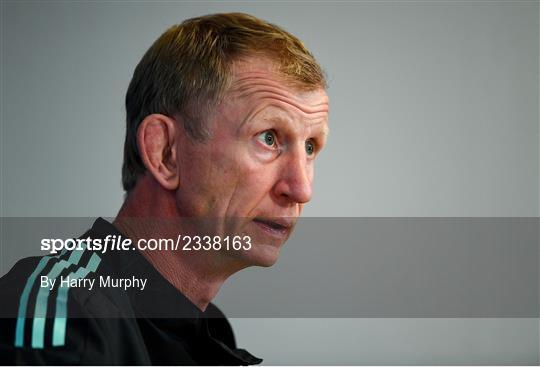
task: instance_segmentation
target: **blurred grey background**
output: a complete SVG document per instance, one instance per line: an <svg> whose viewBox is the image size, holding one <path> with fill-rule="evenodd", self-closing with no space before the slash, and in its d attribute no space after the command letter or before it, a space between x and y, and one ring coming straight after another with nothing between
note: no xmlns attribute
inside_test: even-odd
<svg viewBox="0 0 540 367"><path fill-rule="evenodd" d="M539 185L539 1L528 1L234 2L134 2L2 1L1 6L1 177L0 213L1 217L77 217L114 216L123 200L120 182L124 120L123 100L133 69L146 49L169 26L190 17L210 13L236 11L247 12L280 25L302 39L328 73L331 104L329 144L317 163L314 198L303 212L308 217L538 217L540 204ZM239 344L271 364L539 364L539 319L516 319L232 319Z"/></svg>

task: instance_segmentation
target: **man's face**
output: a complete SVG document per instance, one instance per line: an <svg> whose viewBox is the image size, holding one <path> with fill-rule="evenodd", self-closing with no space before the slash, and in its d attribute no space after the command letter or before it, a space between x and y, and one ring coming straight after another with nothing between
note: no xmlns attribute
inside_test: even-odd
<svg viewBox="0 0 540 367"><path fill-rule="evenodd" d="M252 245L249 251L227 251L230 255L248 265L270 266L277 260L280 247L290 235L304 204L311 200L314 163L316 157L324 145L327 133L328 99L323 89L303 93L292 87L275 71L274 64L267 59L253 57L234 63L232 81L223 101L215 110L209 119L211 138L205 143L192 142L183 135L180 139L178 153L180 183L176 195L178 209L183 217L212 218L211 234L223 236L250 235Z"/></svg>

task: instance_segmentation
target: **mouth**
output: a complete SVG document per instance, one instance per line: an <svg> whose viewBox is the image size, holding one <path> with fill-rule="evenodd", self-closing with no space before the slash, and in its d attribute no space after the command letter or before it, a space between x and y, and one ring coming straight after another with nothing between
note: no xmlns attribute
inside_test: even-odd
<svg viewBox="0 0 540 367"><path fill-rule="evenodd" d="M275 237L282 238L286 238L290 233L294 225L294 221L289 219L283 218L273 218L271 219L267 218L257 217L252 220L257 225L267 233Z"/></svg>

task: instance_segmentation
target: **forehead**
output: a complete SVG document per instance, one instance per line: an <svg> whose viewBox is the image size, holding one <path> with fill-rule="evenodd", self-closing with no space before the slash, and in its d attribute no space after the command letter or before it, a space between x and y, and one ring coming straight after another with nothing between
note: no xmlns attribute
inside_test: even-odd
<svg viewBox="0 0 540 367"><path fill-rule="evenodd" d="M328 97L325 91L322 87L307 91L299 88L285 78L283 74L279 71L279 65L266 57L250 56L234 62L231 68L231 78L229 86L227 90L226 96L233 99L248 99L252 101L258 99L274 99L289 104L303 112L308 114L328 112Z"/></svg>

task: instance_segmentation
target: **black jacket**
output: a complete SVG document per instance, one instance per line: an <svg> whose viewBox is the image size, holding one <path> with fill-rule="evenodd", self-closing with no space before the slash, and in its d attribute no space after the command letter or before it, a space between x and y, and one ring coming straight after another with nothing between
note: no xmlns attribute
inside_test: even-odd
<svg viewBox="0 0 540 367"><path fill-rule="evenodd" d="M244 350L237 348L230 324L215 305L210 304L205 312L201 311L158 273L152 265L137 251L109 251L104 254L86 249L82 250L65 251L56 255L26 258L18 262L0 281L0 364L12 364L151 365L183 365L243 365L256 364L263 361ZM51 278L95 279L95 285L91 291L88 287L42 287L40 281L44 274ZM99 279L109 277L116 278L147 278L146 289L103 287L98 286ZM80 238L104 238L108 235L122 235L108 222L99 217L90 230Z"/></svg>

